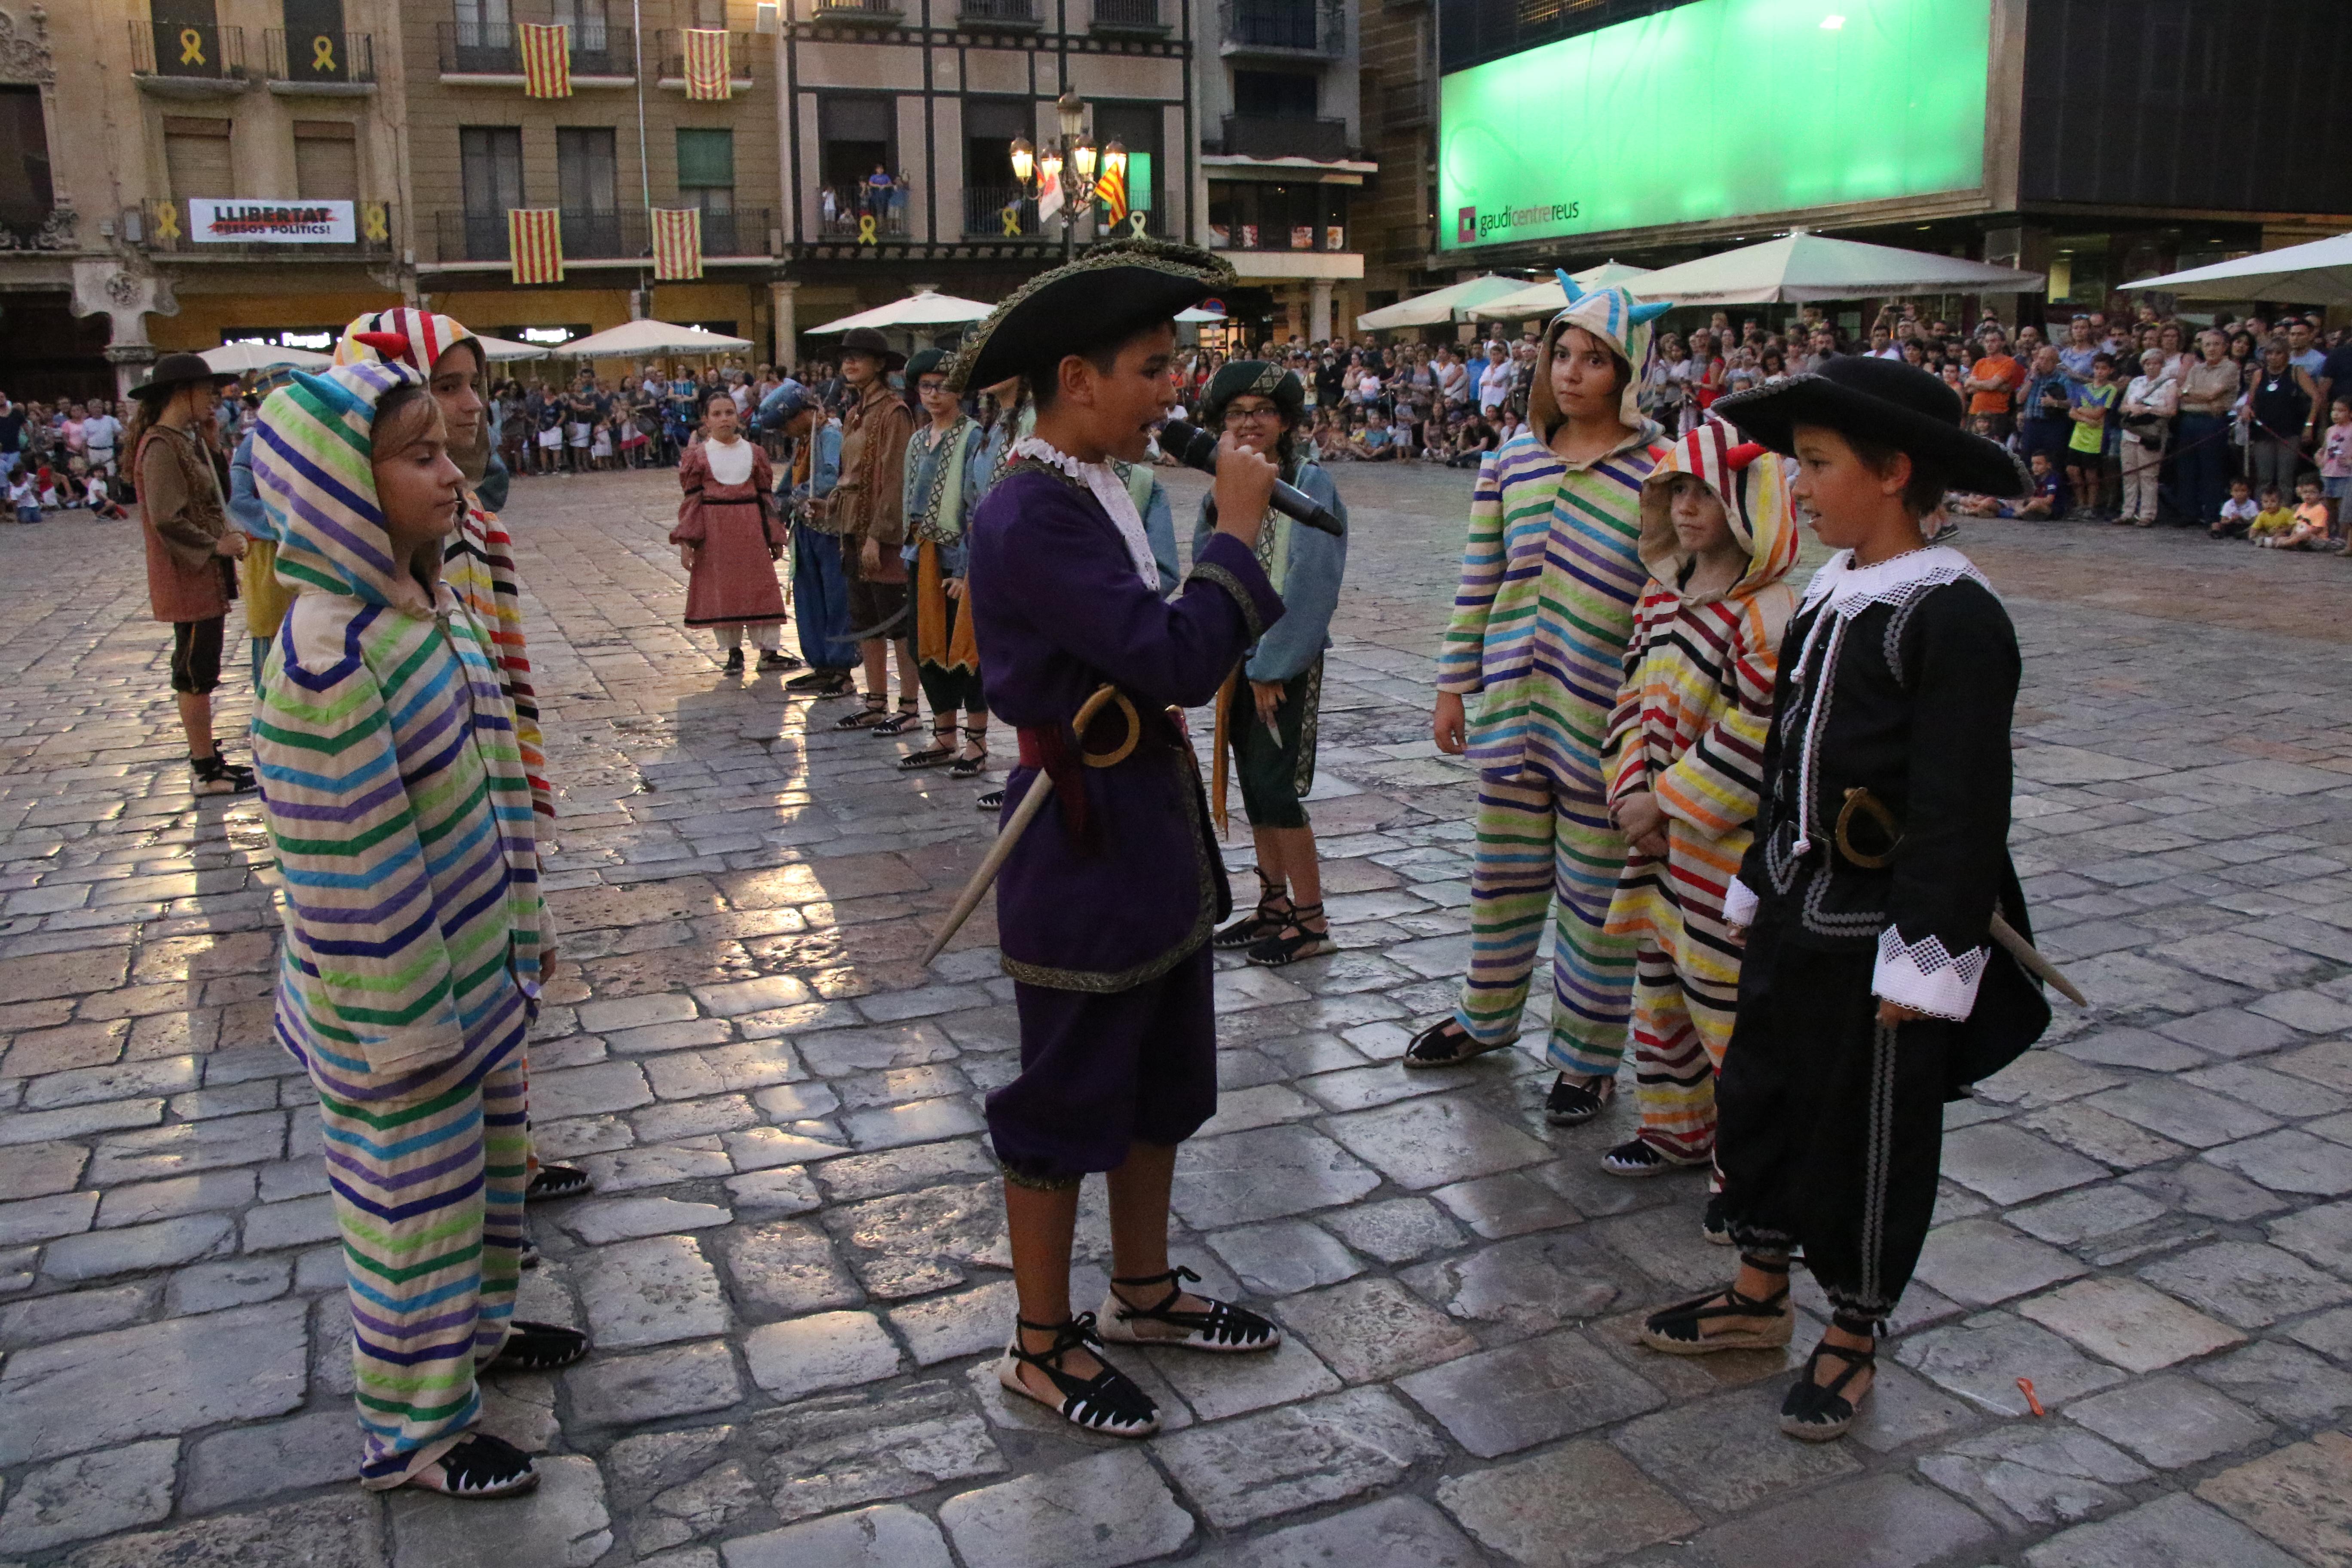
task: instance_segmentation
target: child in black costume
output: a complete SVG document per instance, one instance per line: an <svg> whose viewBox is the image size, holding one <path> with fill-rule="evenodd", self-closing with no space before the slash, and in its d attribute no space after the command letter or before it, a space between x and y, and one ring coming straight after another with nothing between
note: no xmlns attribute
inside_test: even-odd
<svg viewBox="0 0 2352 1568"><path fill-rule="evenodd" d="M2010 729L2021 664L2011 623L1980 573L1958 550L1927 545L1919 525L1952 487L1994 496L2022 494L2028 480L2003 447L1961 430L1959 398L1933 376L1897 362L1841 356L1814 374L1718 400L1715 411L1768 447L1798 459L1791 491L1826 544L1842 547L1812 580L1782 642L1755 839L1725 900L1727 921L1747 928L1737 1023L1717 1090L1725 1215L1743 1264L1732 1289L1654 1313L1642 1332L1651 1348L1682 1354L1787 1343L1794 1326L1785 1276L1796 1247L1834 1307L1832 1322L1782 1406L1783 1431L1816 1442L1843 1435L1868 1387L1878 1327L1891 1315L1917 1260L1935 1200L1944 1101L2029 1047L2050 1019L2037 985L1990 934L1995 909L2021 933L2027 921L2007 847L2011 795Z"/></svg>

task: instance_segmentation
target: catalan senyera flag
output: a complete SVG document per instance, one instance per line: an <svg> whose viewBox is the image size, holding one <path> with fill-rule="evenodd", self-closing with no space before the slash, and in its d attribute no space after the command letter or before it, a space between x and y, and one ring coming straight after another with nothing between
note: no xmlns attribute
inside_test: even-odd
<svg viewBox="0 0 2352 1568"><path fill-rule="evenodd" d="M517 285L557 283L564 280L565 273L562 246L560 210L550 208L508 210L508 221L511 281Z"/></svg>
<svg viewBox="0 0 2352 1568"><path fill-rule="evenodd" d="M687 99L704 100L726 100L731 98L731 88L729 36L724 29L685 29L684 33L684 75Z"/></svg>
<svg viewBox="0 0 2352 1568"><path fill-rule="evenodd" d="M572 95L569 66L569 28L563 24L546 25L523 23L516 25L527 97L541 99L568 98Z"/></svg>
<svg viewBox="0 0 2352 1568"><path fill-rule="evenodd" d="M1129 210L1129 199L1124 171L1106 166L1098 179L1094 194L1108 208L1106 226L1124 221Z"/></svg>
<svg viewBox="0 0 2352 1568"><path fill-rule="evenodd" d="M699 279L703 274L699 209L652 209L652 234L656 279L660 280Z"/></svg>

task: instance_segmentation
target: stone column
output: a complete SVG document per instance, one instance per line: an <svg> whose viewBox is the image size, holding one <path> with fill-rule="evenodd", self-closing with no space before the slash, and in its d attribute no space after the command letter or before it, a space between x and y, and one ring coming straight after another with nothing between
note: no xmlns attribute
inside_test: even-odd
<svg viewBox="0 0 2352 1568"><path fill-rule="evenodd" d="M770 285L772 351L779 374L787 375L797 358L795 307L796 281L772 281Z"/></svg>
<svg viewBox="0 0 2352 1568"><path fill-rule="evenodd" d="M1331 336L1333 292L1331 281L1325 279L1316 279L1311 281L1307 336L1309 343L1327 340Z"/></svg>
<svg viewBox="0 0 2352 1568"><path fill-rule="evenodd" d="M117 258L92 258L74 261L71 310L78 317L107 313L112 325L106 357L114 367L118 398L126 397L142 378L142 369L158 357L144 323L147 313L175 315L179 308L170 282L156 274L133 270Z"/></svg>

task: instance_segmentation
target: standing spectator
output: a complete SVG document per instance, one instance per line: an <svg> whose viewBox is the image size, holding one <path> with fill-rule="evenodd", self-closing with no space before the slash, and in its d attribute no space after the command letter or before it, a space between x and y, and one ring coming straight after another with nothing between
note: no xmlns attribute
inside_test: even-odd
<svg viewBox="0 0 2352 1568"><path fill-rule="evenodd" d="M2289 362L2316 383L2325 375L2326 353L2318 345L2312 324L2305 317L2289 317L2284 324L2289 353ZM2321 386L2321 395L2325 395L2326 388Z"/></svg>
<svg viewBox="0 0 2352 1568"><path fill-rule="evenodd" d="M2045 344L2036 351L2031 363L2031 372L2021 403L2021 417L2018 423L2018 451L2029 460L2036 451L2048 455L2053 466L2063 464L2072 429L2073 387L2063 368L2059 350ZM1979 431L1990 438L2000 438L1989 431Z"/></svg>
<svg viewBox="0 0 2352 1568"><path fill-rule="evenodd" d="M1963 378L1962 388L1969 396L1969 413L1991 416L1996 440L2005 440L2013 429L2013 398L2025 384L2025 370L2006 353L2006 335L1997 322L1990 323L1983 332L1983 351Z"/></svg>
<svg viewBox="0 0 2352 1568"><path fill-rule="evenodd" d="M2352 500L2352 394L2331 401L2331 424L2322 432L2316 450L2325 495L2330 509L2330 538L2343 544L2352 533L2352 521L2346 518L2347 500ZM2344 552L2352 554L2352 545Z"/></svg>
<svg viewBox="0 0 2352 1568"><path fill-rule="evenodd" d="M26 425L26 415L24 407L11 403L5 394L0 394L0 480L14 477L21 461Z"/></svg>
<svg viewBox="0 0 2352 1568"><path fill-rule="evenodd" d="M1471 378L1454 345L1441 342L1436 351L1435 373L1445 417L1450 424L1469 412L1474 396ZM2346 384L2352 385L2352 378L2347 378Z"/></svg>
<svg viewBox="0 0 2352 1568"><path fill-rule="evenodd" d="M226 762L214 738L211 694L219 683L226 614L234 591L231 563L246 553L247 537L230 520L212 428L222 386L235 384L236 376L215 374L198 354L165 354L136 395L140 403L133 462L138 474L152 613L173 627L171 682L189 749L194 794L245 793L256 787L252 770Z"/></svg>
<svg viewBox="0 0 2352 1568"><path fill-rule="evenodd" d="M2122 474L2122 500L2115 521L2147 528L2154 523L2158 512L2159 477L2168 433L2179 406L2179 386L2167 372L2167 355L2161 346L2147 349L2141 358L2142 374L2133 379L2125 389L2120 414L2119 447Z"/></svg>
<svg viewBox="0 0 2352 1568"><path fill-rule="evenodd" d="M2241 393L2239 366L2230 356L2230 339L2218 329L2209 329L2197 339L2200 357L2180 381L2179 402L2180 415L2174 459L2182 508L2195 522L2210 527L2220 523L2232 455L2227 443L2230 414Z"/></svg>
<svg viewBox="0 0 2352 1568"><path fill-rule="evenodd" d="M2091 320L2088 315L2077 314L2070 321L2067 345L2056 351L2059 363L2072 388L2076 389L2088 384L2092 379L2092 363L2101 349L2094 335Z"/></svg>
<svg viewBox="0 0 2352 1568"><path fill-rule="evenodd" d="M2328 351L2315 379L2320 393L2331 405L2338 397L2352 396L2352 329L2339 332L2336 345ZM11 448L5 438L5 430L0 430L0 462L5 462L5 453ZM5 401L0 401L0 407L5 407Z"/></svg>
<svg viewBox="0 0 2352 1568"><path fill-rule="evenodd" d="M123 426L102 401L89 404L82 424L82 437L89 471L97 476L113 473Z"/></svg>
<svg viewBox="0 0 2352 1568"><path fill-rule="evenodd" d="M1487 343L1487 362L1479 380L1478 400L1482 414L1491 422L1507 410L1510 403L1515 376L1508 349L1497 339Z"/></svg>
<svg viewBox="0 0 2352 1568"><path fill-rule="evenodd" d="M2122 390L2113 380L2114 359L2101 350L2093 355L2091 382L2074 390L2069 415L2073 425L2068 442L2068 478L2077 515L2095 518L2101 514L2104 486L2104 463L2111 418Z"/></svg>
<svg viewBox="0 0 2352 1568"><path fill-rule="evenodd" d="M2274 336L2264 348L2262 371L2250 392L2250 473L2258 491L2274 486L2282 495L2292 494L2302 460L2302 440L2311 434L2316 412L2316 388L2311 376L2293 363L2288 340Z"/></svg>

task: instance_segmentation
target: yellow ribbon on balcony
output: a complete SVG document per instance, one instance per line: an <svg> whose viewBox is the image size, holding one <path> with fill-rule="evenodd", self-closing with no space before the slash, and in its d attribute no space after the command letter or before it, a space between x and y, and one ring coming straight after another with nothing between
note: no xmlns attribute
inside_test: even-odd
<svg viewBox="0 0 2352 1568"><path fill-rule="evenodd" d="M179 64L202 66L207 63L204 53L202 34L196 27L182 27L177 35L181 48Z"/></svg>
<svg viewBox="0 0 2352 1568"><path fill-rule="evenodd" d="M872 214L861 214L858 218L857 243L864 245L876 245L878 239L877 219Z"/></svg>
<svg viewBox="0 0 2352 1568"><path fill-rule="evenodd" d="M362 235L366 240L381 242L388 239L388 215L385 204L373 202L361 204L360 211Z"/></svg>
<svg viewBox="0 0 2352 1568"><path fill-rule="evenodd" d="M158 200L152 203L154 237L159 241L177 241L183 237L177 203L172 200Z"/></svg>
<svg viewBox="0 0 2352 1568"><path fill-rule="evenodd" d="M1000 211L1003 237L1017 237L1021 232L1021 216L1018 203L1008 203Z"/></svg>
<svg viewBox="0 0 2352 1568"><path fill-rule="evenodd" d="M328 35L316 35L311 40L313 69L324 73L334 73L338 68L335 59L333 39Z"/></svg>

